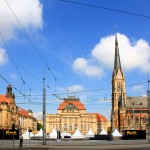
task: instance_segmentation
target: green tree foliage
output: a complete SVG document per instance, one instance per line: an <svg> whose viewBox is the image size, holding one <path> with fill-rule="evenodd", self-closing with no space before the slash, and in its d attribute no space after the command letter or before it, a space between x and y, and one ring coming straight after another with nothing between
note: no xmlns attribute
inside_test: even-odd
<svg viewBox="0 0 150 150"><path fill-rule="evenodd" d="M37 129L38 131L42 128L44 127L39 123L37 123Z"/></svg>

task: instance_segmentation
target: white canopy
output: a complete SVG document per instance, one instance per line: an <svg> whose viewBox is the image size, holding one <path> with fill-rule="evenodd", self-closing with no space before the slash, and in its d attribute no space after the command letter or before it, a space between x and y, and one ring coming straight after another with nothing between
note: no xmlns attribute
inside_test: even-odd
<svg viewBox="0 0 150 150"><path fill-rule="evenodd" d="M100 133L99 135L108 135L104 128L103 128Z"/></svg>
<svg viewBox="0 0 150 150"><path fill-rule="evenodd" d="M117 129L116 128L112 134L113 137L121 137L123 135L119 133Z"/></svg>
<svg viewBox="0 0 150 150"><path fill-rule="evenodd" d="M64 136L70 136L71 138L71 133L66 132L62 132L61 134L61 138L64 138Z"/></svg>
<svg viewBox="0 0 150 150"><path fill-rule="evenodd" d="M49 133L50 138L57 139L57 132L54 128L50 134Z"/></svg>
<svg viewBox="0 0 150 150"><path fill-rule="evenodd" d="M27 128L27 130L23 135L22 133L23 139L29 139L29 133ZM34 135L31 131L30 134L30 138L34 136Z"/></svg>
<svg viewBox="0 0 150 150"><path fill-rule="evenodd" d="M35 135L35 137L39 136L43 136L43 129L41 128L39 132Z"/></svg>
<svg viewBox="0 0 150 150"><path fill-rule="evenodd" d="M86 138L94 137L94 134L91 128L90 128L87 134L86 133Z"/></svg>
<svg viewBox="0 0 150 150"><path fill-rule="evenodd" d="M84 138L84 137L79 130L78 128L73 135L70 137L73 139L80 139Z"/></svg>

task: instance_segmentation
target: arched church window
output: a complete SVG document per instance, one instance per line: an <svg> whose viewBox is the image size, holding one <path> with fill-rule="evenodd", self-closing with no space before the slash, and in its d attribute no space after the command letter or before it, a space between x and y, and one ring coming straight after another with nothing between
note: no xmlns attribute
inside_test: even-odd
<svg viewBox="0 0 150 150"><path fill-rule="evenodd" d="M130 122L131 120L129 115L127 121L128 121L128 125L130 125Z"/></svg>
<svg viewBox="0 0 150 150"><path fill-rule="evenodd" d="M138 124L139 123L139 119L137 115L135 118L135 123Z"/></svg>
<svg viewBox="0 0 150 150"><path fill-rule="evenodd" d="M143 123L147 123L148 121L148 120L146 116L144 116L142 120Z"/></svg>
<svg viewBox="0 0 150 150"><path fill-rule="evenodd" d="M120 82L118 82L117 85L117 91L120 92L122 87L122 83Z"/></svg>

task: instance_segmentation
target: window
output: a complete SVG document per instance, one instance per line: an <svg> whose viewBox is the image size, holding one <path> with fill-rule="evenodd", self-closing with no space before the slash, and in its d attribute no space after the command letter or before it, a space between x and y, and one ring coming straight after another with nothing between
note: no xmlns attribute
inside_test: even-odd
<svg viewBox="0 0 150 150"><path fill-rule="evenodd" d="M144 116L142 120L142 121L144 124L148 122L148 120L146 116Z"/></svg>
<svg viewBox="0 0 150 150"><path fill-rule="evenodd" d="M139 123L139 119L137 115L135 118L135 123L138 124Z"/></svg>
<svg viewBox="0 0 150 150"><path fill-rule="evenodd" d="M74 124L74 128L76 131L77 127L77 124Z"/></svg>
<svg viewBox="0 0 150 150"><path fill-rule="evenodd" d="M67 130L67 124L65 122L64 126L64 130Z"/></svg>
<svg viewBox="0 0 150 150"><path fill-rule="evenodd" d="M61 130L61 124L59 124L59 130Z"/></svg>
<svg viewBox="0 0 150 150"><path fill-rule="evenodd" d="M72 131L72 124L69 125L69 130Z"/></svg>
<svg viewBox="0 0 150 150"><path fill-rule="evenodd" d="M84 124L84 129L86 132L86 124Z"/></svg>
<svg viewBox="0 0 150 150"><path fill-rule="evenodd" d="M81 131L83 131L83 124L81 124Z"/></svg>
<svg viewBox="0 0 150 150"><path fill-rule="evenodd" d="M117 85L117 91L120 92L122 87L122 86L121 82L118 82Z"/></svg>

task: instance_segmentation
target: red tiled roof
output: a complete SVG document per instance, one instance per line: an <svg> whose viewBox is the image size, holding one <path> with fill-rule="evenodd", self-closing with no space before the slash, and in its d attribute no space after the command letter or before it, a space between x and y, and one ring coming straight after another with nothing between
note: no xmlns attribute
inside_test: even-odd
<svg viewBox="0 0 150 150"><path fill-rule="evenodd" d="M96 115L97 122L107 122L107 119L102 115L98 113L87 113L90 114Z"/></svg>
<svg viewBox="0 0 150 150"><path fill-rule="evenodd" d="M81 102L77 101L73 101L71 102L67 101L69 102L65 101L63 102L62 102L59 106L57 110L61 110L65 108L67 105L71 103L71 104L75 106L80 110L85 110L85 107L84 106Z"/></svg>
<svg viewBox="0 0 150 150"><path fill-rule="evenodd" d="M18 107L18 111L19 109L18 114L22 116L29 117L29 115L27 111L20 107Z"/></svg>
<svg viewBox="0 0 150 150"><path fill-rule="evenodd" d="M0 95L0 103L6 101L8 104L9 106L12 99L11 97L7 98L6 95Z"/></svg>

